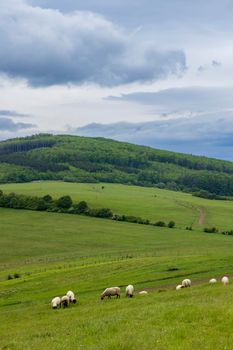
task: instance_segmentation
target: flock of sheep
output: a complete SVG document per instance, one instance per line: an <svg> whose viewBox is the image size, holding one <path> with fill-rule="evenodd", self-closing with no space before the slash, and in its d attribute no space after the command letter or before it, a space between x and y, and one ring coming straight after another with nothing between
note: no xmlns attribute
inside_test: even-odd
<svg viewBox="0 0 233 350"><path fill-rule="evenodd" d="M65 295L61 297L57 297L53 298L51 302L51 306L53 309L57 309L59 307L63 306L63 309L64 308L68 307L70 303L76 303L76 299L74 294L72 291L68 291ZM116 298L120 298L120 288L118 287L109 287L111 288L106 288L101 295L101 301L105 298L111 298L112 296L116 296ZM184 279L180 284L176 286L176 290L178 290L184 288L191 287L191 280L189 279ZM134 286L132 285L128 285L125 290L125 293L126 297L133 297L134 295ZM229 278L225 275L221 280L221 281L225 286L229 284ZM209 280L209 284L213 284L217 282L218 281L214 278L213 278ZM144 295L148 294L148 292L144 290L139 292L139 295Z"/></svg>
<svg viewBox="0 0 233 350"><path fill-rule="evenodd" d="M191 285L191 280L189 279L184 279L181 284L180 284L176 286L176 290L182 289L183 288L190 287ZM222 277L221 281L225 286L229 284L229 278L227 276L223 276L225 277ZM209 280L209 283L212 284L217 283L217 279L213 278Z"/></svg>
<svg viewBox="0 0 233 350"><path fill-rule="evenodd" d="M68 307L70 303L76 303L76 299L74 293L72 291L68 291L65 295L61 297L57 297L53 298L51 302L51 306L53 309L57 309L59 307L63 306L63 308Z"/></svg>

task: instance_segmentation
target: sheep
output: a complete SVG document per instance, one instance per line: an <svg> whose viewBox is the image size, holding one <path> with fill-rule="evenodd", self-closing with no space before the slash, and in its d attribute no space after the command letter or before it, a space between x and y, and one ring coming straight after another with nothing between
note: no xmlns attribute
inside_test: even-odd
<svg viewBox="0 0 233 350"><path fill-rule="evenodd" d="M126 297L133 297L134 292L134 288L133 285L128 285L126 288Z"/></svg>
<svg viewBox="0 0 233 350"><path fill-rule="evenodd" d="M65 308L69 306L69 299L67 295L63 296L62 295L61 301L61 305L62 303L63 308Z"/></svg>
<svg viewBox="0 0 233 350"><path fill-rule="evenodd" d="M191 287L191 280L189 279L184 279L181 284L182 284L182 285L184 288L189 287Z"/></svg>
<svg viewBox="0 0 233 350"><path fill-rule="evenodd" d="M218 281L214 278L213 278L209 280L209 283L212 284L216 283Z"/></svg>
<svg viewBox="0 0 233 350"><path fill-rule="evenodd" d="M69 299L69 301L75 304L77 300L76 299L74 293L72 291L68 291L66 294Z"/></svg>
<svg viewBox="0 0 233 350"><path fill-rule="evenodd" d="M226 276L224 276L221 280L221 281L224 285L225 286L229 284L229 278Z"/></svg>
<svg viewBox="0 0 233 350"><path fill-rule="evenodd" d="M140 295L147 295L149 293L147 291L143 290L144 291L140 291L139 294Z"/></svg>
<svg viewBox="0 0 233 350"><path fill-rule="evenodd" d="M113 287L109 288L106 288L102 294L101 295L101 300L102 300L106 297L111 298L111 296L117 296L115 297L120 298L120 288L118 287Z"/></svg>
<svg viewBox="0 0 233 350"><path fill-rule="evenodd" d="M176 291L177 290L184 288L184 286L182 285L177 285L176 287Z"/></svg>
<svg viewBox="0 0 233 350"><path fill-rule="evenodd" d="M59 305L61 308L61 298L59 297L54 297L51 302L51 306L53 309L57 309Z"/></svg>

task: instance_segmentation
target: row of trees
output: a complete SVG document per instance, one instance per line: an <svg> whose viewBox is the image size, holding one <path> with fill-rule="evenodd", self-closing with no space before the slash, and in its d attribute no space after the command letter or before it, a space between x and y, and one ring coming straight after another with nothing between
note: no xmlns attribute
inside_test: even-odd
<svg viewBox="0 0 233 350"><path fill-rule="evenodd" d="M57 199L53 199L50 195L46 195L42 197L22 195L13 193L5 194L0 190L0 207L19 209L35 210L53 212L84 215L94 217L111 219L117 221L121 221L140 224L157 226L164 227L175 228L175 222L171 221L167 224L162 221L158 221L152 224L148 219L144 219L140 217L125 215L114 214L109 208L90 208L86 201L81 201L77 203L74 203L69 195L63 196Z"/></svg>

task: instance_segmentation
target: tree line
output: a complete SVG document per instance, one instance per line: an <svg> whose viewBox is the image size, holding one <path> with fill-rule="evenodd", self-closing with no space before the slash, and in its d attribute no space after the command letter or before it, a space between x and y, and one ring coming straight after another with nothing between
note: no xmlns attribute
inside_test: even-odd
<svg viewBox="0 0 233 350"><path fill-rule="evenodd" d="M125 215L114 214L111 209L107 208L90 208L86 201L81 201L77 203L74 203L69 195L62 196L57 199L53 199L49 194L42 197L25 195L12 193L6 194L0 190L0 207L18 209L22 209L31 210L52 212L70 214L75 214L84 215L92 217L111 219L117 221L121 221L140 224L158 226L162 227L175 228L175 222L171 220L168 224L162 221L158 221L152 224L148 219L144 219L140 217Z"/></svg>

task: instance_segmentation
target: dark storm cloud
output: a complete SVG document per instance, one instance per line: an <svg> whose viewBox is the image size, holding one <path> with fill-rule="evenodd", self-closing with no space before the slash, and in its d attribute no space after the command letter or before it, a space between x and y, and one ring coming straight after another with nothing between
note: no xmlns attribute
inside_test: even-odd
<svg viewBox="0 0 233 350"><path fill-rule="evenodd" d="M0 131L6 131L15 132L21 130L34 128L36 125L28 123L17 123L13 121L9 118L2 117L1 119L0 117Z"/></svg>
<svg viewBox="0 0 233 350"><path fill-rule="evenodd" d="M233 112L228 112L223 116L216 113L189 118L183 118L164 120L160 120L152 122L132 123L125 123L125 122L110 124L91 124L81 128L73 129L73 133L83 136L100 137L104 137L153 147L163 149L180 152L197 154L226 159L233 160Z"/></svg>
<svg viewBox="0 0 233 350"><path fill-rule="evenodd" d="M106 99L117 101L128 101L153 106L154 110L159 113L161 112L172 113L173 111L177 111L181 113L186 112L198 113L203 111L208 112L219 111L227 109L233 109L233 88L227 88L221 87L217 88L213 87L187 87L183 88L173 88L157 91L159 92L139 92L128 94L123 94L120 96L110 96Z"/></svg>
<svg viewBox="0 0 233 350"><path fill-rule="evenodd" d="M28 115L26 114L20 113L15 111L9 110L0 110L0 117L4 116L5 117L28 117Z"/></svg>
<svg viewBox="0 0 233 350"><path fill-rule="evenodd" d="M153 42L146 42L139 40L103 17L89 12L76 12L65 14L55 10L49 10L30 6L19 0L12 0L11 2L0 2L0 72L11 77L25 78L31 86L45 86L71 83L76 84L93 83L105 86L113 86L137 82L147 82L166 77L171 74L179 75L186 69L185 56L181 50L159 50Z"/></svg>

